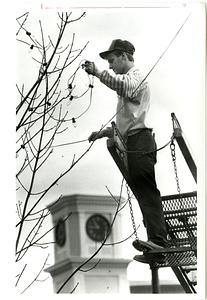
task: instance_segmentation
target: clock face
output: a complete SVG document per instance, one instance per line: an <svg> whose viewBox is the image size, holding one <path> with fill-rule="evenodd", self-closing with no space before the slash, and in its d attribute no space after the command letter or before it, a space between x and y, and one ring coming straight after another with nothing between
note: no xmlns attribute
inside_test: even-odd
<svg viewBox="0 0 207 300"><path fill-rule="evenodd" d="M92 240L97 241L103 241L110 227L110 225L107 219L101 215L97 214L94 215L93 215L87 220L86 227L86 231L88 235Z"/></svg>
<svg viewBox="0 0 207 300"><path fill-rule="evenodd" d="M66 223L62 220L59 220L56 226L55 231L55 239L57 244L62 247L63 246L64 246L66 239L65 224Z"/></svg>

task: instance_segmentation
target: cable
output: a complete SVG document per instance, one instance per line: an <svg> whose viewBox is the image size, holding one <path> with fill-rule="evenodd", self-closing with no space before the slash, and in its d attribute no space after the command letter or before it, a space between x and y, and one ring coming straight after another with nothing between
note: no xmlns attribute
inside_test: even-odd
<svg viewBox="0 0 207 300"><path fill-rule="evenodd" d="M159 151L165 148L166 147L172 142L173 138L172 136L170 140L168 143L161 147L155 150L149 151L148 152L142 151L133 150L135 151L131 150L130 152L129 150L121 149L117 143L115 143L115 144L117 148L120 152L133 153L143 154L144 155L154 153Z"/></svg>
<svg viewBox="0 0 207 300"><path fill-rule="evenodd" d="M68 87L66 88L70 91L69 92L70 99L68 100L72 102L73 99L78 99L80 98L88 92L89 90L90 89L89 103L86 109L76 117L73 117L69 119L65 119L64 122L73 121L71 122L76 123L76 120L81 117L90 109L92 102L92 91L94 87L94 77L92 74L92 80L90 77L88 73L87 73L89 81L89 84L87 90L79 96L72 96L71 93L74 88L73 89L72 84L75 78L77 71L83 66L82 62L86 60L84 58L79 64L78 68L76 70L72 76L68 79L67 85ZM69 84L69 80L73 77L72 81Z"/></svg>
<svg viewBox="0 0 207 300"><path fill-rule="evenodd" d="M184 25L191 14L191 12L185 20L181 27L179 29L174 37L163 53L151 69L144 78L138 86L134 91L132 94L131 99L132 97L137 90L138 90L142 83L143 83L153 70L160 60L164 55L175 39Z"/></svg>
<svg viewBox="0 0 207 300"><path fill-rule="evenodd" d="M80 143L88 141L88 139L83 140L77 141L61 144L52 146L49 148L54 148L58 147L65 146L73 144Z"/></svg>

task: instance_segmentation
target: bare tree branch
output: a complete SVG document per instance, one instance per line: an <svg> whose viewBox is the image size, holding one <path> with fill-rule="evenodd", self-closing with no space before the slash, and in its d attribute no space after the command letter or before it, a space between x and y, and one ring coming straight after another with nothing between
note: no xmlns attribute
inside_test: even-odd
<svg viewBox="0 0 207 300"><path fill-rule="evenodd" d="M22 294L36 281L41 281L38 279L41 273L44 269L48 259L49 255L49 253L41 269L36 276L32 282L25 288L21 294Z"/></svg>
<svg viewBox="0 0 207 300"><path fill-rule="evenodd" d="M71 171L85 156L90 150L94 143L93 141L77 159L75 153L72 155L71 162L66 164L65 170L55 174L42 188L37 185L39 178L53 158L53 149L57 147L81 143L88 140L79 140L65 143L60 137L69 129L68 122L74 122L88 112L92 103L94 79L84 72L82 73L87 77L88 85L81 93L78 85L75 84L75 79L77 75L82 69L83 59L73 69L71 65L76 63L87 46L88 42L80 49L75 49L75 33L72 35L70 43L64 44L63 36L67 33L67 27L72 23L80 20L86 13L82 13L77 19L71 19L72 13L58 13L58 25L56 28L56 39L53 34L47 34L42 21L38 22L38 33L40 38L34 38L26 25L30 14L26 13L17 19L18 27L17 33L18 37L17 41L21 47L27 47L34 52L31 58L31 63L37 65L36 74L34 71L34 80L27 89L25 82L16 85L17 89L18 100L16 110L17 124L16 128L17 136L17 147L16 156L18 161L16 178L20 195L16 203L17 215L18 220L16 226L17 231L16 244L16 263L23 259L27 259L28 250L37 248L44 249L49 245L56 242L45 240L46 236L58 226L43 227L46 219L50 214L49 210L42 208L43 201L50 191L55 188L59 181ZM112 227L115 219L120 209L120 201L116 199L117 209L109 231L106 235L104 240L98 250L79 267L63 285L78 271L87 272L96 267L99 261L91 268L85 269L83 267L92 260L105 244ZM67 100L69 104L73 101L77 101L83 97L88 97L88 103L81 112L71 118L69 112L71 113L66 105ZM43 265L37 274L28 286L24 288L23 293L35 282L40 281L45 281L40 279L40 275L47 262L48 256ZM26 264L18 276L17 285L25 272ZM62 78L67 70L67 78L64 88ZM77 288L78 283L74 288L72 292ZM69 214L63 222L71 215Z"/></svg>

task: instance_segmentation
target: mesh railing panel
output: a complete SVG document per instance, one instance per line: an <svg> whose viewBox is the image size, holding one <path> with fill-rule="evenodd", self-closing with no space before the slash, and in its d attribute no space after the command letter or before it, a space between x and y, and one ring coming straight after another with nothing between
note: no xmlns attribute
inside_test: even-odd
<svg viewBox="0 0 207 300"><path fill-rule="evenodd" d="M152 267L159 267L190 266L197 264L197 247L197 193L195 192L182 194L166 196L162 197L162 202L165 220L167 225L168 232L167 239L167 245L166 249L162 249L159 253L153 253L153 251L146 251L144 254L149 263Z"/></svg>
<svg viewBox="0 0 207 300"><path fill-rule="evenodd" d="M150 251L145 254L146 257L151 267L158 267L156 268L165 267L184 266L189 266L196 265L197 263L197 261L196 256L194 251L186 251L184 252L176 251L176 248L175 251L171 253L160 253L158 254L150 253Z"/></svg>
<svg viewBox="0 0 207 300"><path fill-rule="evenodd" d="M168 230L167 243L167 248L175 247L192 246L197 246L197 195L196 191L191 193L187 193L178 195L174 195L166 196L162 197L162 202L165 220L167 225Z"/></svg>

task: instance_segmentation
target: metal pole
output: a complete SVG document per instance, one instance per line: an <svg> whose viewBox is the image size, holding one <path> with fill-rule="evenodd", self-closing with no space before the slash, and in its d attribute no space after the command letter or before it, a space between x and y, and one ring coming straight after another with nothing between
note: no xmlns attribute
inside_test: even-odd
<svg viewBox="0 0 207 300"><path fill-rule="evenodd" d="M159 279L158 272L158 268L151 268L152 278L152 293L160 293L160 288Z"/></svg>

